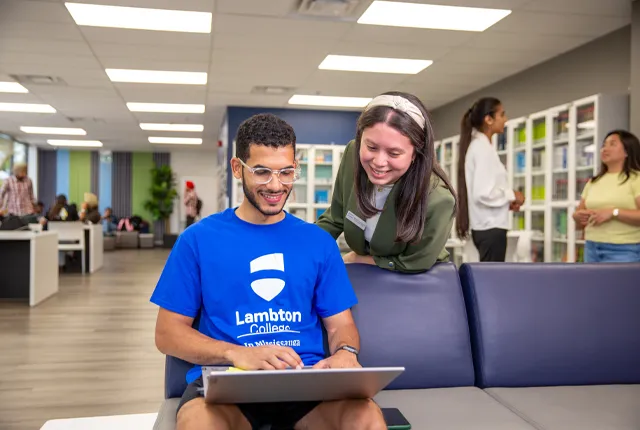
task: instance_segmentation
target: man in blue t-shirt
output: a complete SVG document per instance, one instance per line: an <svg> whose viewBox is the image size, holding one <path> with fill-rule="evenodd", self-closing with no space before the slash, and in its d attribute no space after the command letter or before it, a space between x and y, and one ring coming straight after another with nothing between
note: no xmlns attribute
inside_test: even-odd
<svg viewBox="0 0 640 430"><path fill-rule="evenodd" d="M206 404L202 396L202 365L230 364L241 369L252 370L298 368L305 366L324 368L360 367L358 361L359 335L350 310L357 302L336 243L328 233L283 211L283 207L299 174L295 159L295 133L289 124L274 115L262 114L251 117L240 125L236 139L236 157L231 160L232 175L242 180L245 199L239 207L213 215L186 229L179 237L171 253L151 299L160 308L156 328L156 344L161 352L197 364L187 374L188 386L178 407L177 430L256 429L266 424L275 429L387 429L380 408L371 400L349 400L329 402L304 402L222 405ZM322 323L327 330L330 356L325 358ZM191 327L197 315L200 319L198 330Z"/></svg>

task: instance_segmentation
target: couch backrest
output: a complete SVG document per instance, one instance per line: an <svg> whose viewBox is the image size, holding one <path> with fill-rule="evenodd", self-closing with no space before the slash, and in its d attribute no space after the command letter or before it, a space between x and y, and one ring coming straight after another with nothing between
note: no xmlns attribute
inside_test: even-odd
<svg viewBox="0 0 640 430"><path fill-rule="evenodd" d="M348 264L347 270L360 303L354 308L354 316L361 338L361 348L360 361L363 366L405 366L405 372L389 385L389 389L427 388L461 386L473 386L474 374L466 313L458 275L454 264L439 264L426 273L408 275L384 270L374 266L354 264Z"/></svg>
<svg viewBox="0 0 640 430"><path fill-rule="evenodd" d="M459 271L468 309L476 372L476 384L481 387L511 387L640 383L640 264L501 264L476 263L463 265Z"/></svg>
<svg viewBox="0 0 640 430"><path fill-rule="evenodd" d="M186 380L186 374L193 366L193 365L183 360L170 356L166 356L165 367L165 399L181 397L186 389L187 385Z"/></svg>

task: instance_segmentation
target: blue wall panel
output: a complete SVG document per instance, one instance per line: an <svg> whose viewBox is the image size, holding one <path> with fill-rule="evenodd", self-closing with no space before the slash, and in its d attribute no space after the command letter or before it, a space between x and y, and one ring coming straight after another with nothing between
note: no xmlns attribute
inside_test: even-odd
<svg viewBox="0 0 640 430"><path fill-rule="evenodd" d="M70 184L69 177L70 159L70 155L69 150L60 149L56 151L57 160L56 181L56 195L64 194L68 199L69 195L69 190ZM83 202L69 202L72 203L77 203L78 205Z"/></svg>

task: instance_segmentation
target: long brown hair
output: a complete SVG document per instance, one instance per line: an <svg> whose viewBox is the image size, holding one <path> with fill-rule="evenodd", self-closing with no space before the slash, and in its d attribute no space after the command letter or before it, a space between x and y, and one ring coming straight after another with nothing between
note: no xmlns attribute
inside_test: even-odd
<svg viewBox="0 0 640 430"><path fill-rule="evenodd" d="M492 97L486 97L478 100L464 115L461 122L461 128L459 146L459 153L457 169L457 183L458 205L456 220L456 228L457 234L460 239L464 239L468 238L469 232L469 222L468 199L467 186L465 172L465 160L472 138L473 128L481 132L484 125L485 117L488 115L494 117L497 109L501 104L500 100Z"/></svg>
<svg viewBox="0 0 640 430"><path fill-rule="evenodd" d="M613 130L606 135L603 142L612 135L618 135L622 143L627 156L624 162L623 171L620 173L625 175L625 179L620 183L622 184L628 181L632 172L636 174L640 174L640 141L635 135L625 130ZM600 172L592 179L592 183L594 183L607 173L608 169L607 165L601 162Z"/></svg>
<svg viewBox="0 0 640 430"><path fill-rule="evenodd" d="M415 158L407 171L399 180L397 184L399 189L395 203L397 217L396 234L396 242L414 243L420 240L423 233L428 203L428 196L431 189L430 179L433 172L442 181L455 197L455 192L446 175L435 159L434 138L434 133L430 115L422 103L416 96L406 93L396 91L384 93L384 95L400 96L415 105L422 113L425 119L425 128L420 127L406 112L385 106L375 106L362 113L357 122L357 130L355 142L355 189L359 211L366 217L369 218L380 212L374 205L371 198L374 187L370 181L360 161L359 155L363 131L379 123L384 123L410 139L415 151Z"/></svg>

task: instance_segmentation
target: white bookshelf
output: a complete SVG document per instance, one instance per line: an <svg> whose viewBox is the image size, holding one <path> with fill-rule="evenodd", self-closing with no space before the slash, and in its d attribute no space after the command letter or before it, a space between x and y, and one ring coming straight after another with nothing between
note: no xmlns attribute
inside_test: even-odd
<svg viewBox="0 0 640 430"><path fill-rule="evenodd" d="M295 216L309 222L315 222L324 211L329 208L332 197L334 185L342 156L346 147L342 145L303 144L296 144L296 156L301 168L301 175L299 180L295 182L291 193L285 205L285 210ZM232 207L237 207L242 201L244 197L241 181L233 177L231 195ZM233 149L235 154L235 141L233 141Z"/></svg>
<svg viewBox="0 0 640 430"><path fill-rule="evenodd" d="M529 230L533 232L532 247L532 261L537 262L583 262L584 245L583 232L576 229L572 216L579 203L582 191L588 180L599 171L599 150L605 135L615 129L627 129L629 118L629 100L627 95L618 96L601 94L588 97L519 118L509 120L506 125L504 136L494 136L494 143L501 159L508 169L510 187L523 192L526 200L520 211L510 213L511 230ZM457 156L458 151L456 147L452 152ZM447 138L438 143L443 144Z"/></svg>

